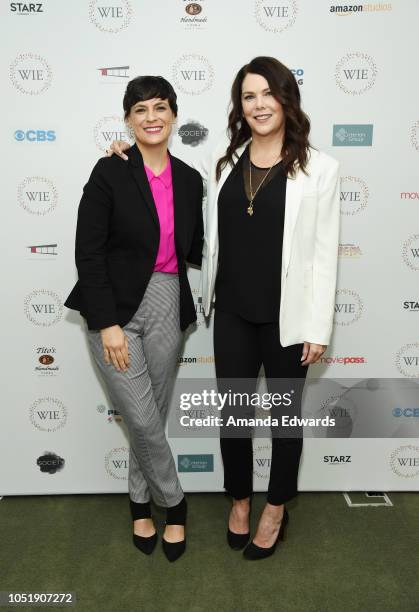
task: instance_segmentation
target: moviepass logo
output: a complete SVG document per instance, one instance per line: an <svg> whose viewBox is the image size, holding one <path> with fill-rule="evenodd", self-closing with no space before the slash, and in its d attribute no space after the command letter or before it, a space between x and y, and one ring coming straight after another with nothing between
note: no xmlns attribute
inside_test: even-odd
<svg viewBox="0 0 419 612"><path fill-rule="evenodd" d="M366 363L366 357L351 357L347 356L343 357L335 356L329 356L327 357L321 357L318 363L329 365L338 364L348 365L355 364L361 364Z"/></svg>

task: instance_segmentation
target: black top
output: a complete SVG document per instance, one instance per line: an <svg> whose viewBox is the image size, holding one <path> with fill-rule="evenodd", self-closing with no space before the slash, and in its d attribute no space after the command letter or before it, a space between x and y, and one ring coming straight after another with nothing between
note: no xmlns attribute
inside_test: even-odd
<svg viewBox="0 0 419 612"><path fill-rule="evenodd" d="M160 240L160 229L157 211L139 148L135 145L127 152L129 160L125 161L115 155L98 161L84 189L78 212L75 253L79 279L65 303L66 307L78 310L86 318L89 329L101 329L117 324L123 326L133 317L143 297L154 268ZM201 265L203 238L202 205L203 184L200 174L186 164L169 153L172 167L174 210L174 230L180 290L180 329L184 329L196 319L195 307L186 272L186 261L197 265Z"/></svg>
<svg viewBox="0 0 419 612"><path fill-rule="evenodd" d="M287 176L281 162L274 165L267 176L268 168L258 168L252 164L252 190L254 194L264 175L266 177L253 202L253 216L247 213L250 198L249 181L249 151L247 147L223 185L219 195L218 205L219 257L215 290L216 300L215 307L221 310L238 314L249 321L260 323L278 321L280 301L281 279L282 244Z"/></svg>

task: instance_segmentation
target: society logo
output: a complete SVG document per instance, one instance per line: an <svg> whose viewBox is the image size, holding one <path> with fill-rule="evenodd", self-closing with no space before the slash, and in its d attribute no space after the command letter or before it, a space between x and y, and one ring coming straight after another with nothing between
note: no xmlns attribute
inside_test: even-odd
<svg viewBox="0 0 419 612"><path fill-rule="evenodd" d="M102 0L91 0L89 7L89 20L94 25L102 32L109 33L117 33L128 27L132 18L133 11L130 0L112 0L112 3L108 4Z"/></svg>
<svg viewBox="0 0 419 612"><path fill-rule="evenodd" d="M208 136L209 130L199 123L193 120L188 120L179 128L178 133L179 137L181 138L182 144L190 146L195 147L202 143L206 140Z"/></svg>
<svg viewBox="0 0 419 612"><path fill-rule="evenodd" d="M339 88L345 93L352 95L360 95L372 88L375 83L377 74L377 67L373 58L367 54L359 52L354 52L346 55L337 63L335 70L335 81Z"/></svg>
<svg viewBox="0 0 419 612"><path fill-rule="evenodd" d="M17 198L19 203L26 212L36 215L43 216L51 212L56 208L58 200L58 192L53 182L49 179L45 177L35 176L24 178L19 184L17 191Z"/></svg>
<svg viewBox="0 0 419 612"><path fill-rule="evenodd" d="M56 454L49 451L45 451L44 454L39 457L36 462L41 472L50 474L54 474L58 471L62 470L65 464L65 460L61 457Z"/></svg>
<svg viewBox="0 0 419 612"><path fill-rule="evenodd" d="M269 32L280 33L294 25L298 12L298 5L296 0L282 0L280 4L273 3L272 0L256 0L254 7L254 15L257 22L262 28Z"/></svg>
<svg viewBox="0 0 419 612"><path fill-rule="evenodd" d="M48 63L44 58L37 54L29 53L25 53L17 56L10 66L10 77L13 84L17 90L24 94L35 95L39 95L49 88L52 80L52 71Z"/></svg>

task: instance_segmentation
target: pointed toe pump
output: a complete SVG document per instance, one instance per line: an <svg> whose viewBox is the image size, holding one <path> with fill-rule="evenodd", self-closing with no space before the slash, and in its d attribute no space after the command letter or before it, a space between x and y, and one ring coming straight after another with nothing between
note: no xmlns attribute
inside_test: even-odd
<svg viewBox="0 0 419 612"><path fill-rule="evenodd" d="M258 560L266 558L274 554L277 546L278 542L284 540L285 532L285 528L289 520L289 516L285 507L284 512L279 531L276 539L274 543L271 547L267 548L260 547L254 544L253 541L248 544L244 550L243 553L244 558L248 560Z"/></svg>
<svg viewBox="0 0 419 612"><path fill-rule="evenodd" d="M185 497L178 505L167 509L167 514L166 525L186 525L187 505ZM180 558L184 553L186 549L186 538L178 542L169 542L162 537L162 545L163 551L167 559L171 562L173 562Z"/></svg>
<svg viewBox="0 0 419 612"><path fill-rule="evenodd" d="M154 534L148 537L140 536L134 533L133 536L133 543L138 550L147 555L151 554L155 548L158 540L157 531ZM137 503L130 500L130 507L133 521L141 519L152 518L151 513L150 502L142 503Z"/></svg>

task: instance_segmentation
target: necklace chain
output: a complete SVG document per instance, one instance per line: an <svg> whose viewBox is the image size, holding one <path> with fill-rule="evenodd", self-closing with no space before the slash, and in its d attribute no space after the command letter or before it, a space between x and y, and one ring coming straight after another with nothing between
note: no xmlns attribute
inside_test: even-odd
<svg viewBox="0 0 419 612"><path fill-rule="evenodd" d="M253 216L253 201L262 185L269 174L271 170L278 160L281 154L276 158L271 166L267 171L264 176L262 180L259 184L254 194L253 195L252 180L252 170L251 165L252 167L250 152L249 148L249 179L250 193L251 199L247 208L247 212L249 216Z"/></svg>

